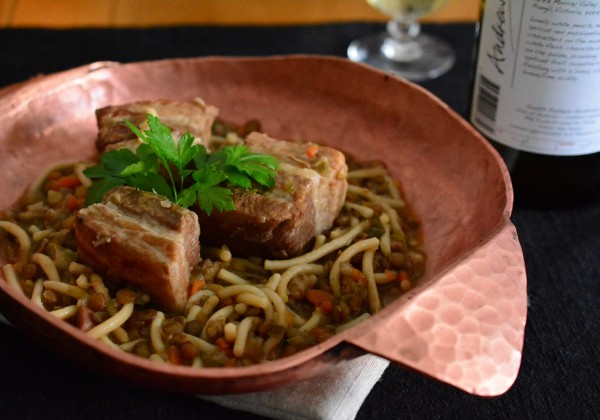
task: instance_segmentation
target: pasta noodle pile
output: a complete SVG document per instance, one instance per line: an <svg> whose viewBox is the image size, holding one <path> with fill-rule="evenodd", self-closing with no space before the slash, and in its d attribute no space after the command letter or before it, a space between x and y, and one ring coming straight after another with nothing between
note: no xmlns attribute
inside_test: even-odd
<svg viewBox="0 0 600 420"><path fill-rule="evenodd" d="M418 224L411 219L397 186L383 166L375 164L364 167L349 161L347 200L332 230L316 237L311 251L286 261L235 257L225 245L219 248L202 247L202 262L190 277L190 294L184 314L168 314L156 308L145 293L126 287L113 285L99 273L77 260L74 232L75 213L82 206L90 181L81 173L86 164L61 165L48 170L15 209L0 213L0 234L7 262L2 269L5 280L39 306L113 348L165 363L195 366L244 366L284 357L320 342L380 311L382 307L412 287L424 271L425 255L420 249ZM235 136L227 135L213 139L219 144L236 141Z"/></svg>

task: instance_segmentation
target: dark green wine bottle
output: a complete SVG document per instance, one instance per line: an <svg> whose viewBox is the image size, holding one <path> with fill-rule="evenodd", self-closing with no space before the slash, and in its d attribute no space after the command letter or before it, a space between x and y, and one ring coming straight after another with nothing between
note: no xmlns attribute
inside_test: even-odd
<svg viewBox="0 0 600 420"><path fill-rule="evenodd" d="M515 205L525 207L561 208L575 206L600 199L600 2L557 2L550 0L486 0L483 7L471 106L470 121L496 148L504 159L510 172L515 194Z"/></svg>

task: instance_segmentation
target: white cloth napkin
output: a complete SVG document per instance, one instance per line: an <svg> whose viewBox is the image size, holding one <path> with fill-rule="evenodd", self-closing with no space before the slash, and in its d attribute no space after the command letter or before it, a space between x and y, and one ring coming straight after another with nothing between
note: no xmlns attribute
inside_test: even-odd
<svg viewBox="0 0 600 420"><path fill-rule="evenodd" d="M281 419L354 419L363 402L374 385L380 378L389 363L387 360L374 355L367 354L348 361L343 362L331 369L325 374L313 379L288 385L271 390L260 392L235 395L201 396L202 398L230 408L250 412L272 418Z"/></svg>
<svg viewBox="0 0 600 420"><path fill-rule="evenodd" d="M348 420L354 419L363 402L374 385L380 378L389 363L387 360L374 355L367 354L348 361L343 361L325 374L313 379L288 385L267 391L243 394L210 396L199 395L199 397L226 407L277 419L286 419L295 420L299 419ZM0 322L8 324L7 320L0 313Z"/></svg>

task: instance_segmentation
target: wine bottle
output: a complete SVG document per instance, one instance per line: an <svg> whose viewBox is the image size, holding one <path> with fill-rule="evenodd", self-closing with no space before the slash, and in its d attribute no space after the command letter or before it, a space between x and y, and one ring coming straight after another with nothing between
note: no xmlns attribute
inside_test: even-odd
<svg viewBox="0 0 600 420"><path fill-rule="evenodd" d="M515 205L526 207L569 207L600 199L600 1L584 0L486 0L482 14L470 116L470 121L496 148L504 159L510 172L515 194Z"/></svg>

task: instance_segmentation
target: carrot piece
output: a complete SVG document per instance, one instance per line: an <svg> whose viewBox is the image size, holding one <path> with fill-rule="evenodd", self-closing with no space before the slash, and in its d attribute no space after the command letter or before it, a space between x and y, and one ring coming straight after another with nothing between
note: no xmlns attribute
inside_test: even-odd
<svg viewBox="0 0 600 420"><path fill-rule="evenodd" d="M221 302L222 306L228 306L234 304L235 302L233 298L234 297L227 297Z"/></svg>
<svg viewBox="0 0 600 420"><path fill-rule="evenodd" d="M230 344L224 337L219 337L216 341L216 345L223 348L227 348L231 345Z"/></svg>
<svg viewBox="0 0 600 420"><path fill-rule="evenodd" d="M73 212L83 207L84 202L83 198L80 198L72 196L68 198L66 203L66 207L69 212Z"/></svg>
<svg viewBox="0 0 600 420"><path fill-rule="evenodd" d="M228 349L230 345L230 344L224 337L220 337L215 341L215 345L220 349L224 351Z"/></svg>
<svg viewBox="0 0 600 420"><path fill-rule="evenodd" d="M388 281L393 281L395 277L396 279L397 274L395 271L387 269L384 270L385 278Z"/></svg>
<svg viewBox="0 0 600 420"><path fill-rule="evenodd" d="M357 269L353 269L351 272L350 276L355 282L360 283L364 282L366 280L366 276L359 270Z"/></svg>
<svg viewBox="0 0 600 420"><path fill-rule="evenodd" d="M182 360L180 352L178 348L174 346L173 346L169 348L168 353L168 358L169 362L175 365L180 365L182 364Z"/></svg>
<svg viewBox="0 0 600 420"><path fill-rule="evenodd" d="M191 283L189 293L190 296L194 294L204 288L205 284L205 280L201 279L196 279Z"/></svg>
<svg viewBox="0 0 600 420"><path fill-rule="evenodd" d="M399 282L405 281L406 280L410 280L408 273L405 271L399 271L397 277Z"/></svg>
<svg viewBox="0 0 600 420"><path fill-rule="evenodd" d="M326 291L318 289L308 289L305 296L307 300L317 307L322 306L324 301L332 301L333 299L332 294Z"/></svg>
<svg viewBox="0 0 600 420"><path fill-rule="evenodd" d="M53 190L59 190L65 188L72 189L81 185L80 179L75 175L68 175L57 179L57 180L50 182L49 188Z"/></svg>
<svg viewBox="0 0 600 420"><path fill-rule="evenodd" d="M306 153L307 157L312 158L313 158L318 154L319 150L319 145L315 144L312 144L306 148Z"/></svg>
<svg viewBox="0 0 600 420"><path fill-rule="evenodd" d="M412 285L409 274L405 271L400 271L398 274L398 281L402 290L405 291L409 290L412 286Z"/></svg>
<svg viewBox="0 0 600 420"><path fill-rule="evenodd" d="M333 301L331 300L324 300L323 302L322 300L321 307L322 309L325 314L331 314L333 311Z"/></svg>

